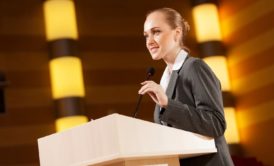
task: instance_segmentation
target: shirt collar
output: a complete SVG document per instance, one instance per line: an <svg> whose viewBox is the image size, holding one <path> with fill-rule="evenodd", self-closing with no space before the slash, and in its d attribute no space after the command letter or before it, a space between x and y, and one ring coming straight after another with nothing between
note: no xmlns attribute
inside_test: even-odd
<svg viewBox="0 0 274 166"><path fill-rule="evenodd" d="M182 66L187 56L187 52L183 50L181 50L178 54L175 60L175 62L173 66L172 71L177 70L179 70ZM168 67L167 65L164 71L161 79L160 84L164 89L165 91L167 87L170 79L171 74L168 69Z"/></svg>
<svg viewBox="0 0 274 166"><path fill-rule="evenodd" d="M182 49L179 53L176 58L173 66L172 71L177 70L179 70L182 66L187 56L187 52L186 51Z"/></svg>

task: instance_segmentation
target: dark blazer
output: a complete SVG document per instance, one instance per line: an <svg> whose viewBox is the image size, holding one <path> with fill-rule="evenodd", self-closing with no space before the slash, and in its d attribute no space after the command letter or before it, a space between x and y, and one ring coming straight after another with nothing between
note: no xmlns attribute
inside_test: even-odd
<svg viewBox="0 0 274 166"><path fill-rule="evenodd" d="M224 136L224 132L226 128L226 122L224 117L223 104L220 84L214 73L212 71L202 60L192 57L187 57L182 66L181 69L172 72L170 81L166 91L168 98L168 104L166 109L161 109L157 104L154 113L154 119L156 123L161 123L176 128L196 133L214 138L217 150L217 153L214 153L191 158L183 159L180 160L181 165L188 166L233 166L233 165Z"/></svg>

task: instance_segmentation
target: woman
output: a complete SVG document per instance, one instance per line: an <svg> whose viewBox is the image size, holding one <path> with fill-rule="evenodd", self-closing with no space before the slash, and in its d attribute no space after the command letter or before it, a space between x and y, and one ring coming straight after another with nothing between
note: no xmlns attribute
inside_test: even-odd
<svg viewBox="0 0 274 166"><path fill-rule="evenodd" d="M152 11L147 16L144 25L144 35L146 39L146 46L154 60L158 60L162 59L167 64L159 85L153 81L146 81L141 84L142 86L138 93L141 94L148 94L156 104L154 115L155 122L172 127L189 131L214 138L217 150L216 153L180 160L180 165L185 165L200 166L204 165L209 166L229 166L233 165L224 136L224 132L226 128L226 124L224 116L222 99L220 85L219 81L209 67L201 60L188 55L188 50L184 45L184 39L190 28L188 24L177 11L169 8L163 8Z"/></svg>

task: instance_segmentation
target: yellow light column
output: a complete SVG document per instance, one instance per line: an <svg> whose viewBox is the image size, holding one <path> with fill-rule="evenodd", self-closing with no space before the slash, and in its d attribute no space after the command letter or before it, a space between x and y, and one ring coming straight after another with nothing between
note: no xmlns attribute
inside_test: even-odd
<svg viewBox="0 0 274 166"><path fill-rule="evenodd" d="M219 56L215 55L217 56L212 56L206 57L203 59L210 67L216 75L220 81L222 86L222 90L225 91L229 91L231 90L231 86L230 84L228 68L227 64L227 60L225 56Z"/></svg>
<svg viewBox="0 0 274 166"><path fill-rule="evenodd" d="M58 116L56 122L56 131L62 131L70 128L84 123L88 121L87 117L83 113L82 99L85 97L85 93L82 68L81 59L76 56L76 51L75 46L78 36L74 3L72 0L48 0L44 2L44 11L46 30L46 36L48 41L51 60L49 65L50 67L51 84L52 88L52 94Z"/></svg>
<svg viewBox="0 0 274 166"><path fill-rule="evenodd" d="M222 40L222 36L220 28L218 12L218 10L215 4L209 3L203 3L205 4L198 5L193 8L192 13L194 20L196 35L197 41L200 42L204 42L216 40L218 41Z"/></svg>
<svg viewBox="0 0 274 166"><path fill-rule="evenodd" d="M223 94L225 106L224 107L225 116L227 123L227 129L225 133L226 138L228 143L231 144L239 143L240 139L239 138L238 130L236 120L234 104L230 102L225 101L227 98L231 98L231 94L230 92L231 88L230 84L229 73L227 65L227 59L225 56L225 50L222 44L222 35L220 27L218 9L217 5L211 1L204 0L202 4L201 1L197 1L193 0L195 4L193 8L192 13L194 21L196 36L197 41L198 41L201 53L204 60L210 67L219 79L221 83Z"/></svg>
<svg viewBox="0 0 274 166"><path fill-rule="evenodd" d="M238 131L237 124L235 109L234 107L225 107L225 109L224 109L226 121L228 122L227 128L225 133L225 137L226 137L228 143L231 144L236 144L240 142L240 139Z"/></svg>
<svg viewBox="0 0 274 166"><path fill-rule="evenodd" d="M44 2L44 13L46 25L46 36L48 41L65 38L78 39L78 34L77 30L76 17L74 4L72 0L48 0Z"/></svg>
<svg viewBox="0 0 274 166"><path fill-rule="evenodd" d="M85 95L84 84L83 80L82 67L81 61L78 57L70 56L62 56L64 57L55 58L50 61L50 70L51 80L53 99L58 99L69 96L73 96L84 97Z"/></svg>
<svg viewBox="0 0 274 166"><path fill-rule="evenodd" d="M62 57L56 58L50 61L50 70L52 90L53 99L61 100L60 99L73 96L74 97L84 97L85 95L84 84L83 80L82 67L81 61L78 57L70 56L64 56ZM87 117L82 115L76 115L61 117L56 120L56 130L58 131L62 131L70 128L84 123L88 121Z"/></svg>

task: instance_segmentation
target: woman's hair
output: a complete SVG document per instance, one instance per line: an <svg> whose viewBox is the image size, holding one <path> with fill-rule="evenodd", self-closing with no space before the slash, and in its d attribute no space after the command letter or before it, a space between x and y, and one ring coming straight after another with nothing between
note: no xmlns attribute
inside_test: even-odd
<svg viewBox="0 0 274 166"><path fill-rule="evenodd" d="M184 44L185 39L187 35L190 30L190 27L188 23L180 14L180 13L173 9L164 7L166 8L161 8L153 10L149 12L148 12L146 16L149 16L151 13L158 12L162 13L165 16L167 24L173 29L178 28L176 27L181 27L182 29L182 34L180 42L181 49L182 47L185 51L190 52L190 51Z"/></svg>

